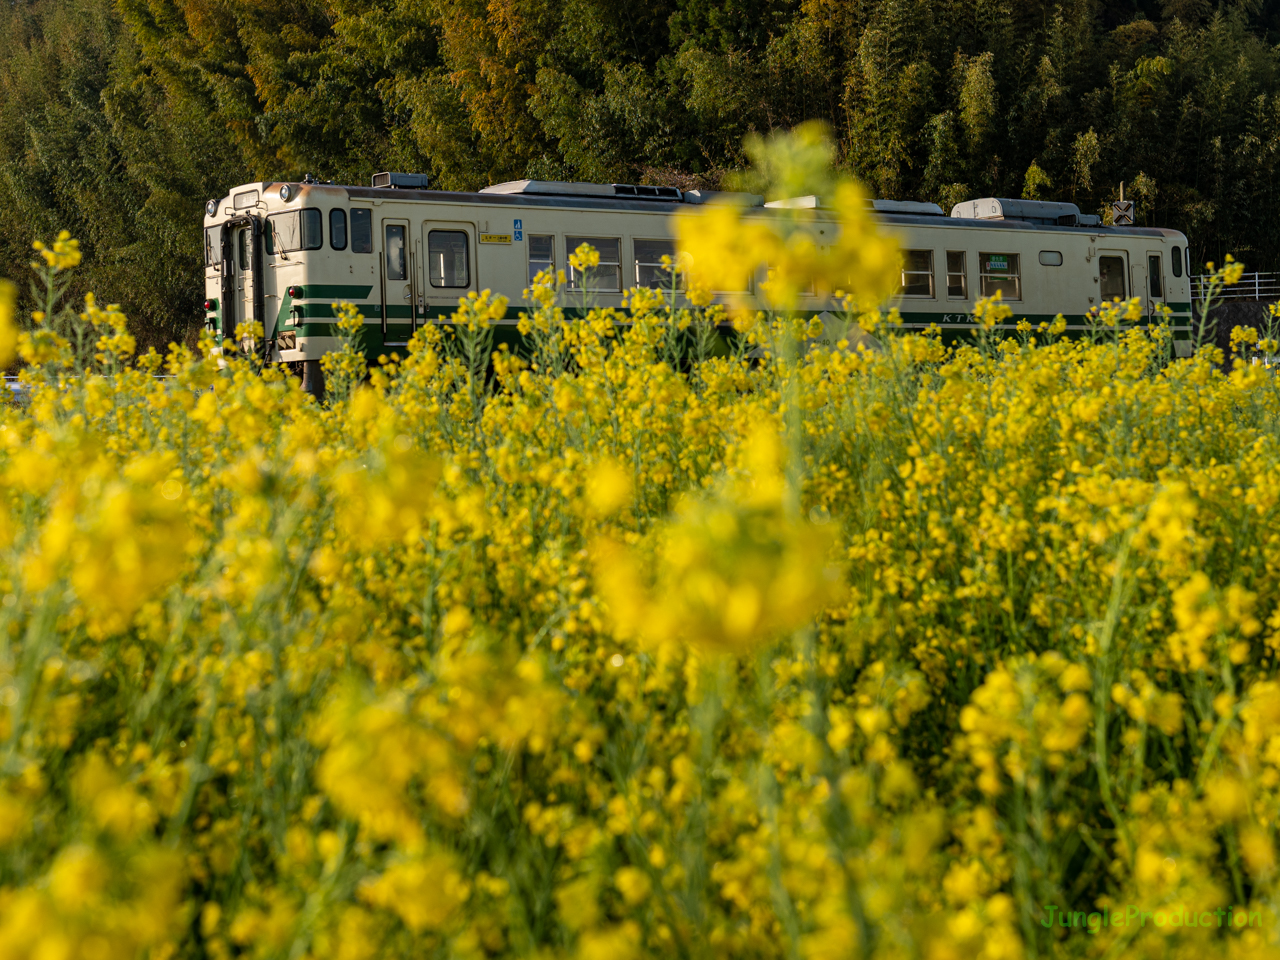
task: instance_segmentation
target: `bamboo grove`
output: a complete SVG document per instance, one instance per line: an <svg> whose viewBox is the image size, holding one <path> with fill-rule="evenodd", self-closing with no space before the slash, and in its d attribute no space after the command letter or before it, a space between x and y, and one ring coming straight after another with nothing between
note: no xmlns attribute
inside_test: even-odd
<svg viewBox="0 0 1280 960"><path fill-rule="evenodd" d="M0 960L67 958L769 958L1276 957L1277 821L1280 816L1280 446L1280 390L1272 367L1247 361L1280 349L1240 330L1230 373L1214 345L1174 360L1167 329L1118 301L1099 311L1092 335L1070 341L1055 323L995 336L1009 309L996 300L978 305L982 334L965 344L893 332L893 317L857 309L892 288L894 253L846 182L815 186L843 199L848 250L820 252L803 209L772 236L742 232L723 214L684 221L680 244L696 263L773 263L774 313L675 311L652 291L633 291L629 324L607 309L566 318L556 276L543 274L526 294L527 354L490 350L504 302L479 294L368 373L354 308L342 310L343 349L326 357L330 396L321 405L286 374L213 345L141 350L117 306L65 301L83 253L69 233L36 247L41 310L22 316L11 285L0 285L0 360L22 357L21 386L0 417ZM881 351L823 343L785 304L810 283L846 294L850 322L880 337ZM813 139L754 147L813 181L830 155ZM735 324L732 350L714 350L716 323Z"/></svg>
<svg viewBox="0 0 1280 960"><path fill-rule="evenodd" d="M273 6L230 0L21 0L0 14L0 273L18 278L31 236L71 229L89 255L78 288L126 305L146 344L161 347L199 322L200 206L236 183L315 176L363 184L374 170L420 171L444 189L469 189L523 177L718 187L743 161L742 138L819 119L833 128L842 165L884 198L951 202L981 195L1073 200L1087 211L1100 211L1125 181L1143 222L1183 229L1199 263L1233 253L1257 269L1275 269L1280 207L1275 190L1280 123L1277 13L1268 3L1156 0L1007 3L946 0L649 0L621 5L589 0L496 3L386 0L298 0Z"/></svg>

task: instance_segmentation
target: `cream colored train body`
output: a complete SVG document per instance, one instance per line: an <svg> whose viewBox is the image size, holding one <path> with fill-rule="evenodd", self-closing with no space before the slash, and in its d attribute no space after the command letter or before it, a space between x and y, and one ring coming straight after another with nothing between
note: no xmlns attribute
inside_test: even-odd
<svg viewBox="0 0 1280 960"><path fill-rule="evenodd" d="M780 206L814 206L820 229L839 229L817 198L806 197L766 204L758 197L637 186L517 181L470 193L428 190L417 175L379 174L372 188L314 182L247 184L205 207L207 322L228 343L240 322L257 319L266 335L257 345L267 361L314 364L338 345L333 326L336 303L354 302L365 316L365 349L372 357L404 345L418 326L450 316L460 297L485 288L509 297L512 334L531 275L547 267L567 270L569 308L591 305L621 307L626 288L671 282L660 266L663 253L673 253L673 213L698 204L733 201L749 204L756 217L778 216ZM876 215L903 248L902 288L894 302L909 329L935 324L957 333L971 329L974 301L1001 290L1014 316L1037 323L1064 314L1070 329L1084 329L1091 311L1112 298L1140 297L1148 317L1164 304L1172 313L1176 348L1186 353L1192 312L1186 236L1172 229L1104 226L1070 204L986 199L958 204L948 217L934 204L874 201ZM601 266L584 276L568 267L568 254L585 241L601 252ZM800 307L816 315L837 308L825 298L807 297Z"/></svg>

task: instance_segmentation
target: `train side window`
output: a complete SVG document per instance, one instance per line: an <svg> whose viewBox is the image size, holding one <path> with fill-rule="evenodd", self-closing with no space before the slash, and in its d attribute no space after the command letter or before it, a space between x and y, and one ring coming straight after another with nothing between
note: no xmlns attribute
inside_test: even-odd
<svg viewBox="0 0 1280 960"><path fill-rule="evenodd" d="M462 288L469 286L469 257L467 233L462 231L442 230L431 230L428 235L428 251L430 282L433 287Z"/></svg>
<svg viewBox="0 0 1280 960"><path fill-rule="evenodd" d="M275 255L274 232L272 218L267 218L263 224L263 239L265 252L271 255Z"/></svg>
<svg viewBox="0 0 1280 960"><path fill-rule="evenodd" d="M221 245L220 240L221 226L210 227L205 229L205 262L208 267L214 265L220 260L221 254Z"/></svg>
<svg viewBox="0 0 1280 960"><path fill-rule="evenodd" d="M1190 277L1192 268L1191 264L1189 248L1187 248L1184 253L1185 257L1186 265L1186 269L1188 277Z"/></svg>
<svg viewBox="0 0 1280 960"><path fill-rule="evenodd" d="M332 208L329 215L330 243L332 249L340 251L345 250L347 245L347 222L345 209L339 208Z"/></svg>
<svg viewBox="0 0 1280 960"><path fill-rule="evenodd" d="M405 241L406 237L406 227L402 224L386 224L385 232L386 280L405 280L407 275Z"/></svg>
<svg viewBox="0 0 1280 960"><path fill-rule="evenodd" d="M962 251L947 251L947 296L951 299L967 299L967 281L966 254Z"/></svg>
<svg viewBox="0 0 1280 960"><path fill-rule="evenodd" d="M1171 265L1173 276L1178 279L1183 275L1182 250L1179 246L1173 246L1171 253Z"/></svg>
<svg viewBox="0 0 1280 960"><path fill-rule="evenodd" d="M1100 293L1101 298L1105 302L1126 297L1125 269L1125 258L1112 256L1100 256L1099 261L1099 271Z"/></svg>
<svg viewBox="0 0 1280 960"><path fill-rule="evenodd" d="M980 281L981 297L990 297L999 292L1006 301L1021 301L1020 262L1020 255L1011 253L984 253L979 253Z"/></svg>
<svg viewBox="0 0 1280 960"><path fill-rule="evenodd" d="M237 245L239 265L240 270L244 271L249 269L248 240L249 229L245 228L237 231Z"/></svg>
<svg viewBox="0 0 1280 960"><path fill-rule="evenodd" d="M933 250L905 250L901 274L901 294L907 297L934 298Z"/></svg>
<svg viewBox="0 0 1280 960"><path fill-rule="evenodd" d="M761 267L755 272L754 277L745 278L754 283L759 290L770 296L770 282L776 279L776 265L766 260ZM816 288L814 283L810 281L796 291L800 297L811 298L816 296ZM748 289L744 284L742 290ZM723 292L735 292L727 290Z"/></svg>
<svg viewBox="0 0 1280 960"><path fill-rule="evenodd" d="M372 231L371 210L367 208L353 208L350 212L351 242L351 249L353 253L372 253L373 249L372 238Z"/></svg>
<svg viewBox="0 0 1280 960"><path fill-rule="evenodd" d="M673 275L676 254L674 242L669 240L649 240L637 239L633 241L634 247L635 281L638 286L670 290L679 286L679 277ZM670 269L663 265L663 257L668 257L673 265Z"/></svg>
<svg viewBox="0 0 1280 960"><path fill-rule="evenodd" d="M621 292L621 265L620 254L621 240L616 238L576 237L566 237L567 252L570 256L584 243L595 249L598 253L600 258L598 266L580 272L570 264L568 281L571 289L605 292Z"/></svg>
<svg viewBox="0 0 1280 960"><path fill-rule="evenodd" d="M1150 298L1163 299L1162 267L1160 255L1148 255L1149 294Z"/></svg>
<svg viewBox="0 0 1280 960"><path fill-rule="evenodd" d="M555 271L554 236L548 235L529 235L528 240L528 281L533 284L538 274L545 271L551 274L554 280Z"/></svg>
<svg viewBox="0 0 1280 960"><path fill-rule="evenodd" d="M1039 264L1047 266L1061 266L1063 263L1063 256L1061 252L1057 251L1041 251L1039 254Z"/></svg>

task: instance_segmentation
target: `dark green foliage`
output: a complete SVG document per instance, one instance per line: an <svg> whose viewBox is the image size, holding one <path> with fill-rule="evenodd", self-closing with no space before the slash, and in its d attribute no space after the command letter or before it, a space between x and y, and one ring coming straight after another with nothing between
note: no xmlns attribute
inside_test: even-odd
<svg viewBox="0 0 1280 960"><path fill-rule="evenodd" d="M1125 181L1143 222L1184 228L1200 261L1233 252L1253 268L1280 268L1280 200L1274 186L1280 136L1280 3L1189 0L1022 2L1002 0L351 0L117 0L20 0L1 11L0 114L0 274L21 275L30 237L66 227L84 240L90 260L83 282L127 307L154 340L176 334L199 313L199 206L237 183L314 173L325 179L363 183L377 169L426 171L440 187L466 189L523 176L713 186L742 161L743 136L819 118L833 126L843 162L883 197L953 202L985 194L1074 200L1087 211L1101 211Z"/></svg>
<svg viewBox="0 0 1280 960"><path fill-rule="evenodd" d="M76 282L80 291L95 290L103 302L121 302L135 319L143 343L163 344L183 334L199 316L198 303L203 298L199 222L204 199L240 173L240 160L207 114L192 101L170 97L140 61L138 49L109 0L39 0L0 7L0 35L7 39L0 51L0 274L18 279L27 275L33 237L49 239L64 227L80 239L87 258Z"/></svg>

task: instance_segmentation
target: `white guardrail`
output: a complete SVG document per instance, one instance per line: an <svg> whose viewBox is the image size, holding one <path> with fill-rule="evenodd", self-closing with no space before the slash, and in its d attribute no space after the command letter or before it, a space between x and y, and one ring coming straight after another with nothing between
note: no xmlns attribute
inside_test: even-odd
<svg viewBox="0 0 1280 960"><path fill-rule="evenodd" d="M1236 284L1220 287L1215 296L1216 300L1280 301L1280 274L1270 273L1244 273ZM1197 301L1204 301L1208 275L1191 276L1192 300Z"/></svg>

